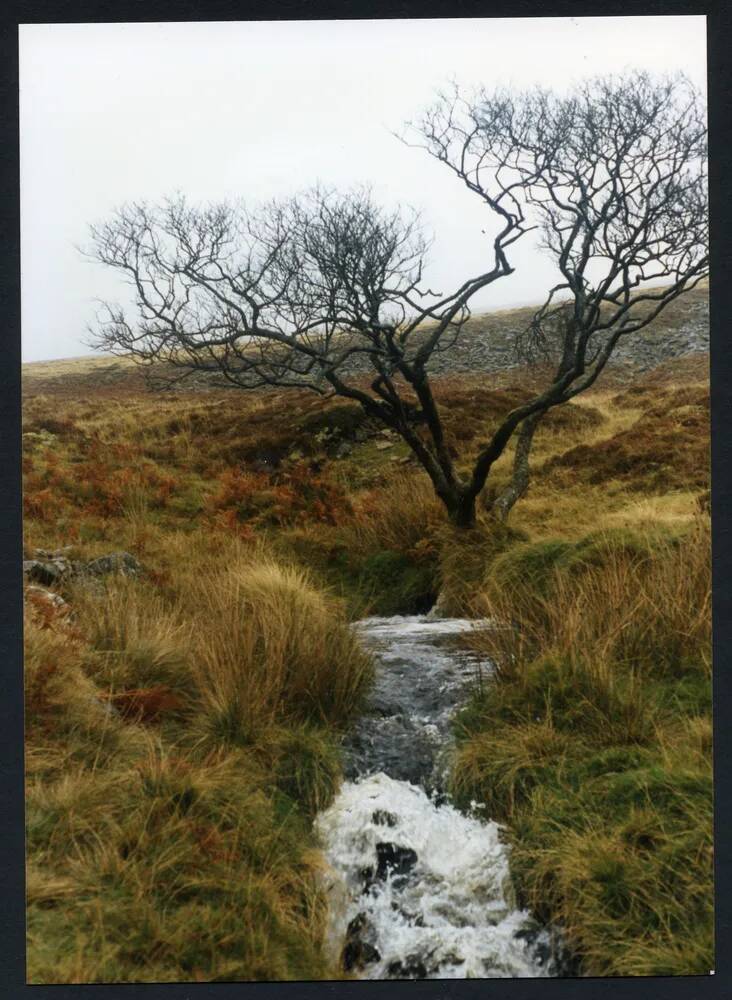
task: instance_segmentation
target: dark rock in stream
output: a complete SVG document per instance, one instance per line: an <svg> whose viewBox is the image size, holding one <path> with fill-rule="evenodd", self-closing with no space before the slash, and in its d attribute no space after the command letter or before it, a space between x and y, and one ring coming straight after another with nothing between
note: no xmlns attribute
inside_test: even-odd
<svg viewBox="0 0 732 1000"><path fill-rule="evenodd" d="M343 969L347 972L362 968L366 965L380 960L381 956L377 949L372 945L367 942L357 940L352 941L348 941L344 947L342 957L342 963Z"/></svg>
<svg viewBox="0 0 732 1000"><path fill-rule="evenodd" d="M419 955L408 955L405 959L392 962L387 968L387 974L389 978L404 980L426 979L429 971Z"/></svg>
<svg viewBox="0 0 732 1000"><path fill-rule="evenodd" d="M349 922L346 932L346 938L341 957L341 963L344 971L348 972L361 969L366 965L379 961L381 956L377 948L368 940L368 936L373 936L374 932L373 928L365 914L361 912Z"/></svg>
<svg viewBox="0 0 732 1000"><path fill-rule="evenodd" d="M386 810L376 809L372 815L372 821L378 825L385 825L391 827L397 826L398 821L398 817L393 813Z"/></svg>
<svg viewBox="0 0 732 1000"><path fill-rule="evenodd" d="M397 875L403 875L410 871L417 862L418 856L413 849L386 842L376 843L377 863L376 878L384 879L390 872Z"/></svg>

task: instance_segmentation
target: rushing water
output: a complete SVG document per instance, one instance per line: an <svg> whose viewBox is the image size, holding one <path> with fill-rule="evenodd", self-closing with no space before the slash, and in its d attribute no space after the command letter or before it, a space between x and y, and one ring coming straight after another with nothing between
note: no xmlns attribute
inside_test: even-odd
<svg viewBox="0 0 732 1000"><path fill-rule="evenodd" d="M338 951L345 969L367 979L545 976L555 974L551 936L514 904L507 853L495 822L455 810L444 793L445 753L450 747L450 720L457 706L465 699L467 686L492 668L456 646L456 636L489 623L416 616L366 619L357 626L377 660L376 682L367 709L346 744L346 782L332 806L316 819L330 867L329 884L332 947Z"/></svg>

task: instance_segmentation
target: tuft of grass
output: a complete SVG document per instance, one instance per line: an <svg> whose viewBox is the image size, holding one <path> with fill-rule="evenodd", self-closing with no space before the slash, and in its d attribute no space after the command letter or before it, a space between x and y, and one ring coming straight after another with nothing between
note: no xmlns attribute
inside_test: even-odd
<svg viewBox="0 0 732 1000"><path fill-rule="evenodd" d="M307 573L297 568L282 566L272 560L246 558L221 572L203 575L192 588L187 599L200 616L201 627L194 636L194 676L209 738L227 744L248 744L261 729L280 718L341 726L357 711L372 679L372 663L348 625L340 603L314 587Z"/></svg>
<svg viewBox="0 0 732 1000"><path fill-rule="evenodd" d="M249 758L233 752L196 763L154 746L135 768L104 774L78 773L50 786L37 782L29 792L28 850L37 860L30 883L28 927L30 981L36 983L121 981L306 979L322 977L328 969L321 948L326 907L317 886L318 861L312 850L309 831L290 804L280 802L267 790L268 779Z"/></svg>
<svg viewBox="0 0 732 1000"><path fill-rule="evenodd" d="M144 582L117 577L107 582L99 592L81 583L74 587L72 601L77 614L81 617L86 637L94 655L90 659L90 673L99 685L111 691L144 688L163 684L184 695L190 694L192 689L192 667L190 655L191 629L153 587Z"/></svg>
<svg viewBox="0 0 732 1000"><path fill-rule="evenodd" d="M115 713L110 710L101 691L84 668L88 651L76 632L62 623L55 623L51 627L32 613L32 605L27 611L24 624L25 696L25 720L27 739L27 763L30 771L40 775L52 773L85 760L91 766L105 767L114 759L125 759L136 754L144 743L144 734L135 726L123 725Z"/></svg>

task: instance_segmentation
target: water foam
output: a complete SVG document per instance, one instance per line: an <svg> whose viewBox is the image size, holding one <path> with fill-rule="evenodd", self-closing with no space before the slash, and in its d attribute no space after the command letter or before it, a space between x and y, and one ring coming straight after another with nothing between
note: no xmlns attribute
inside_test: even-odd
<svg viewBox="0 0 732 1000"><path fill-rule="evenodd" d="M548 975L548 935L538 933L528 913L514 907L507 850L501 840L499 825L460 813L449 803L438 805L420 788L380 773L346 784L332 806L318 817L317 828L332 870L330 883L333 944L343 940L343 928L357 926L360 941L366 943L368 950L361 949L361 974L368 979L536 977ZM394 865L382 864L379 877L379 857L391 856Z"/></svg>

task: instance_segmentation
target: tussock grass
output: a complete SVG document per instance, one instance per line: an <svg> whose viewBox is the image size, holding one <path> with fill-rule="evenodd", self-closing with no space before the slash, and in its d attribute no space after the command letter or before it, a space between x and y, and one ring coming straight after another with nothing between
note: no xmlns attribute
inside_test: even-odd
<svg viewBox="0 0 732 1000"><path fill-rule="evenodd" d="M154 745L134 768L103 773L72 773L50 787L38 782L29 790L28 850L36 860L29 886L29 977L32 982L67 982L317 978L327 972L320 946L325 908L317 887L318 859L308 847L310 834L290 803L267 790L267 776L247 757L230 753L196 764Z"/></svg>
<svg viewBox="0 0 732 1000"><path fill-rule="evenodd" d="M710 546L708 518L699 514L689 530L677 537L654 526L597 534L574 543L561 540L520 545L494 559L477 606L504 626L474 635L475 646L496 663L495 682L478 690L459 718L452 788L459 801L484 800L492 817L507 822L513 849L513 873L524 901L545 918L562 926L584 972L591 975L703 974L713 967L713 933L710 610Z"/></svg>
<svg viewBox="0 0 732 1000"><path fill-rule="evenodd" d="M321 979L337 976L324 951L325 904L319 875L322 865L310 824L316 811L330 803L341 779L338 730L355 711L371 679L371 661L358 645L338 600L318 590L303 570L279 564L261 548L222 538L208 546L198 537L181 534L168 538L167 559L180 570L160 589L150 578L110 578L104 586L75 585L66 592L74 616L49 614L29 603L26 631L28 914L28 970L32 983ZM160 712L127 717L124 698L133 695L144 708L155 695ZM184 711L174 711L160 696L161 689L177 693Z"/></svg>
<svg viewBox="0 0 732 1000"><path fill-rule="evenodd" d="M280 718L341 726L358 710L372 677L371 659L363 652L338 603L315 588L307 574L298 568L284 567L271 560L257 561L250 558L228 568L224 573L204 575L188 598L197 608L202 626L194 638L195 678L209 736L227 743L248 743L259 729Z"/></svg>
<svg viewBox="0 0 732 1000"><path fill-rule="evenodd" d="M175 612L153 587L143 582L118 577L106 584L100 593L81 584L74 588L72 600L77 613L83 617L86 638L95 654L91 663L91 674L101 687L115 691L163 684L188 695L192 686L192 667L190 653L192 625Z"/></svg>
<svg viewBox="0 0 732 1000"><path fill-rule="evenodd" d="M653 675L682 673L690 662L708 678L710 674L709 636L711 591L709 561L710 545L708 519L700 515L684 535L673 534L655 524L601 531L574 542L559 539L519 545L495 559L487 571L482 590L475 603L476 609L504 621L520 621L519 628L499 630L485 641L504 645L497 653L501 671L514 669L521 660L550 650L581 659L599 647L603 662L652 671Z"/></svg>
<svg viewBox="0 0 732 1000"><path fill-rule="evenodd" d="M427 553L435 547L435 535L442 527L444 520L442 508L428 479L418 472L393 474L380 489L370 491L362 500L352 526L352 544L362 552L368 553L380 548L390 551L402 551L416 554Z"/></svg>
<svg viewBox="0 0 732 1000"><path fill-rule="evenodd" d="M49 626L32 613L32 607L24 621L25 667L25 719L27 739L27 766L30 773L39 775L64 773L64 769L84 761L94 768L102 768L118 758L125 759L136 754L144 744L144 734L135 726L123 725L115 713L111 712L100 689L94 682L85 668L89 652L74 630L57 622Z"/></svg>

